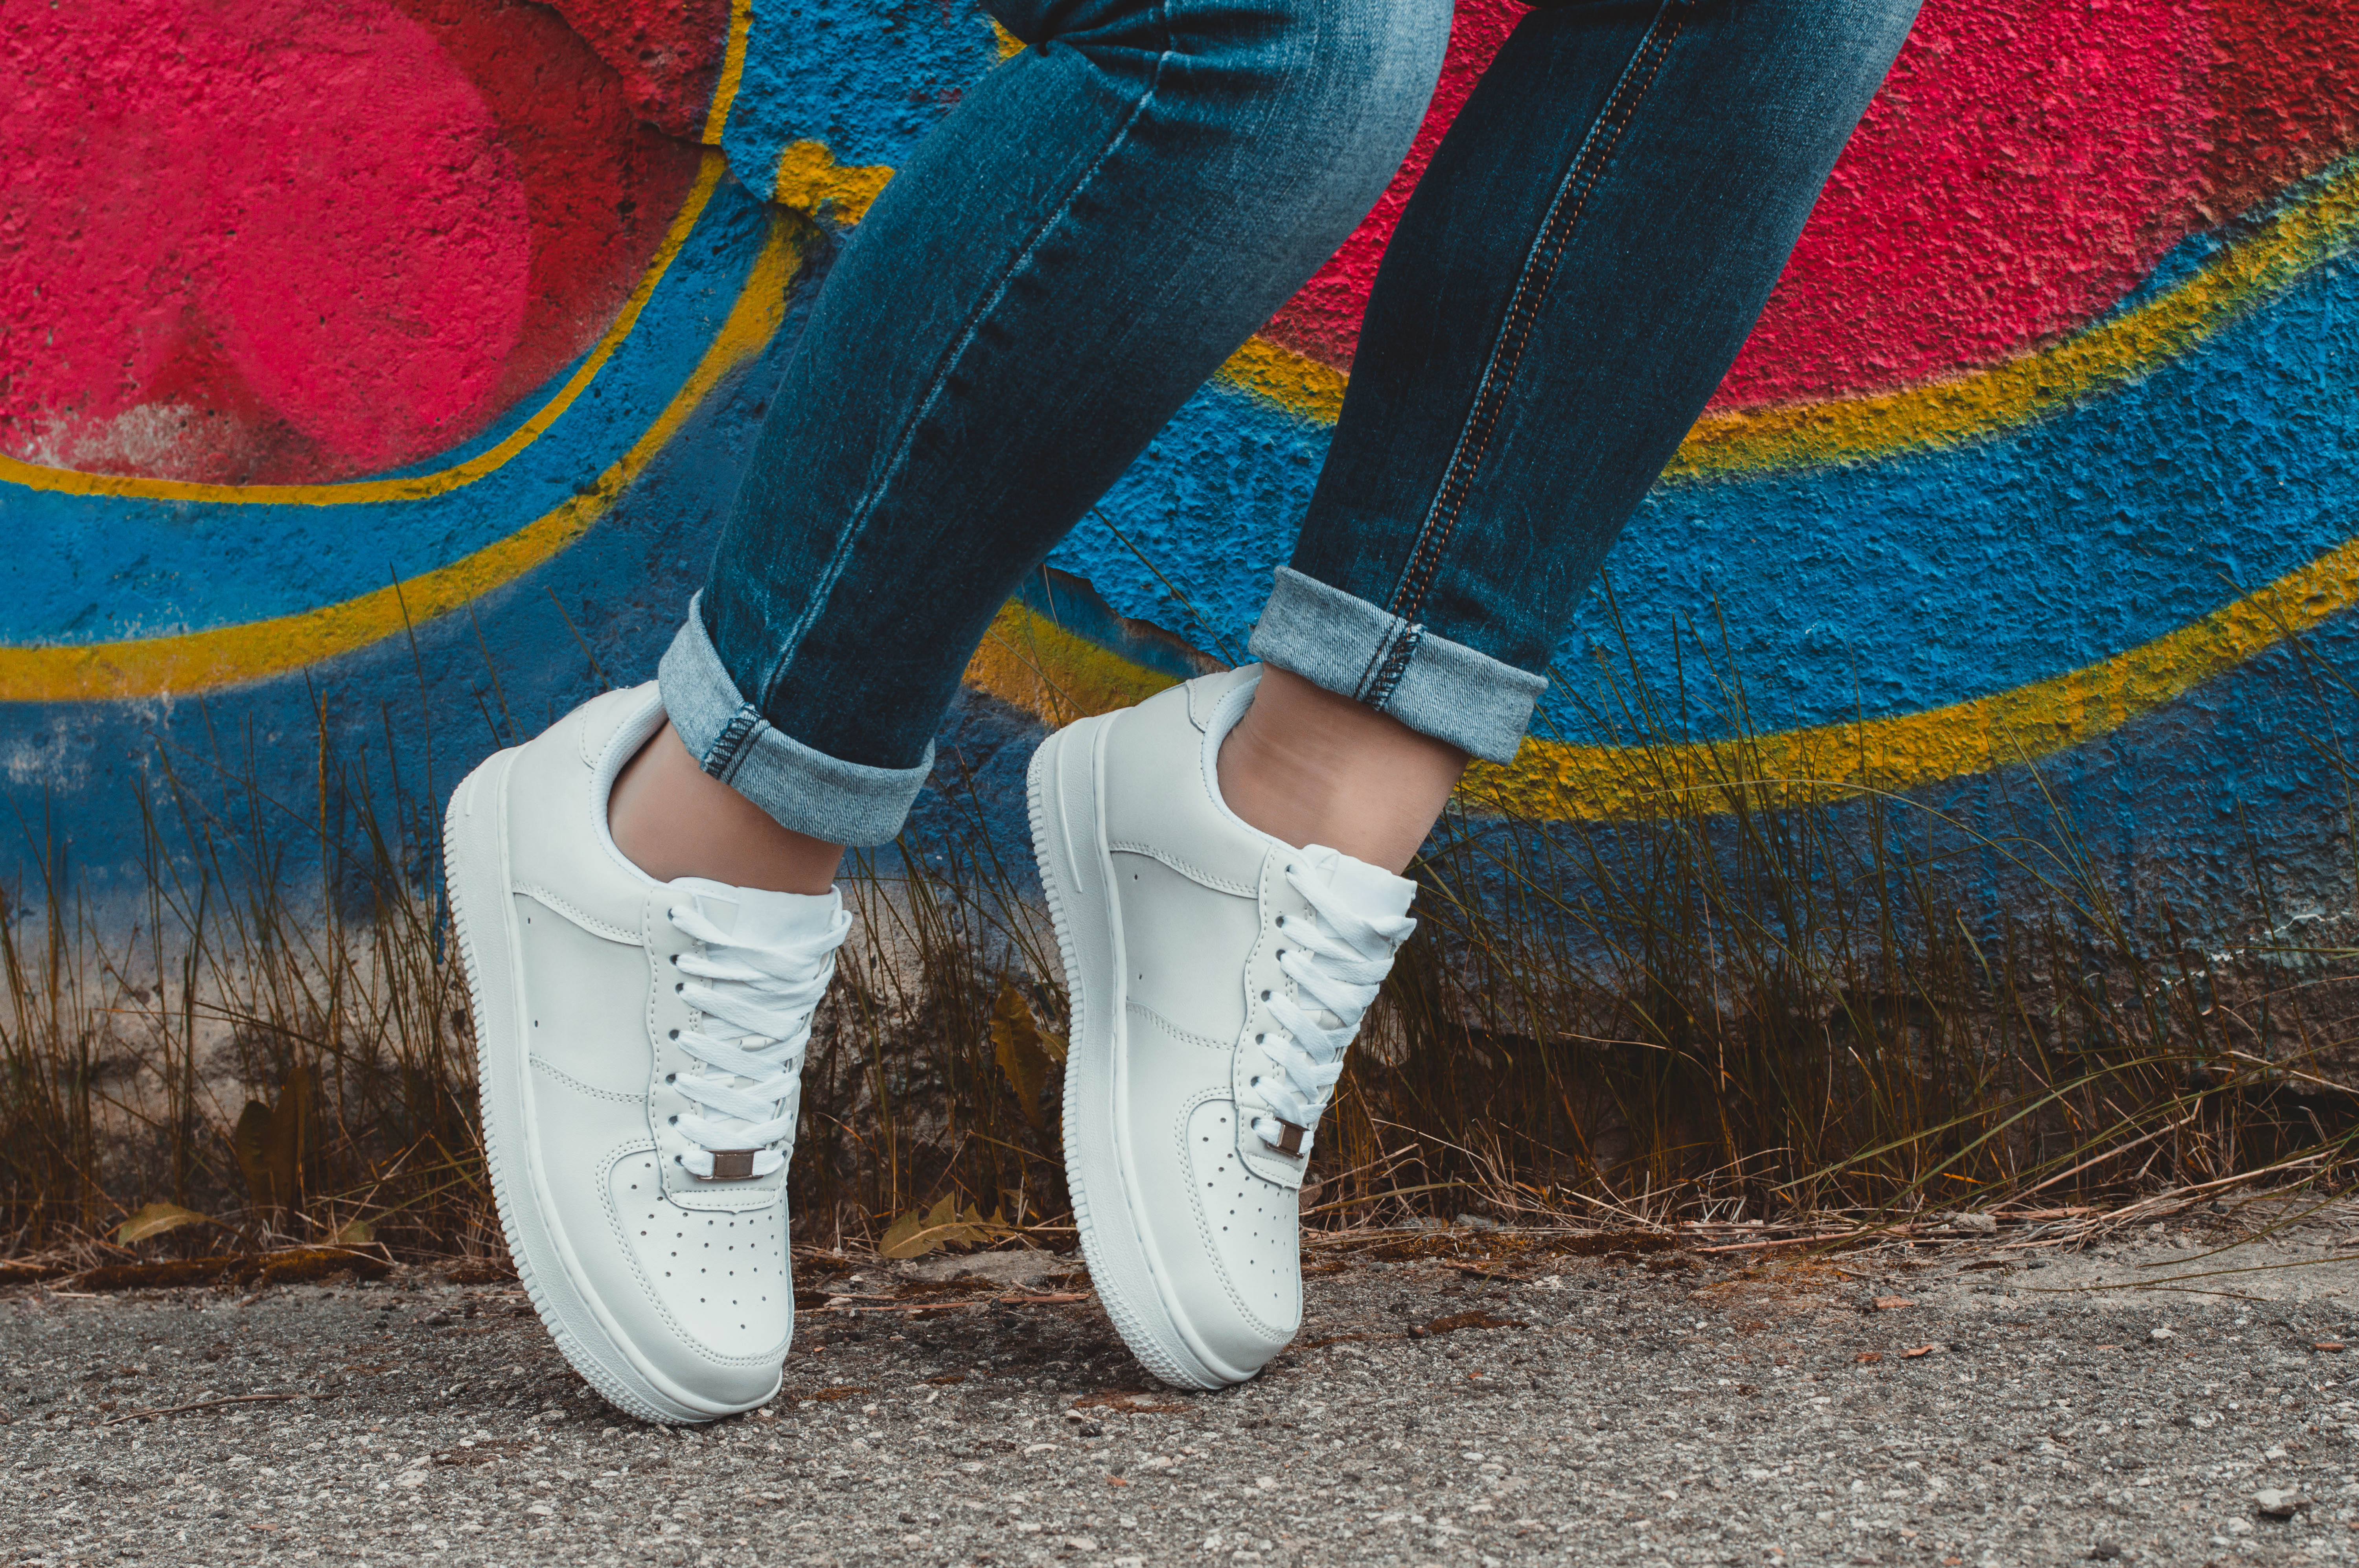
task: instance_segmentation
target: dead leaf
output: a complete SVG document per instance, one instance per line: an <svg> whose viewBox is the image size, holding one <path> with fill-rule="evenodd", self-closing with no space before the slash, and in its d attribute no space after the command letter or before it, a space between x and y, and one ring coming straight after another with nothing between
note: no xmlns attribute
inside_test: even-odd
<svg viewBox="0 0 2359 1568"><path fill-rule="evenodd" d="M93 1291L164 1288L218 1283L277 1282L315 1280L347 1271L370 1280L389 1273L391 1265L380 1256L332 1248L306 1248L271 1254L245 1254L101 1266L76 1276L80 1287Z"/></svg>
<svg viewBox="0 0 2359 1568"><path fill-rule="evenodd" d="M1081 1396L1072 1402L1071 1410L1103 1409L1132 1413L1183 1413L1190 1408L1183 1403L1158 1402L1155 1396L1136 1390L1114 1390Z"/></svg>
<svg viewBox="0 0 2359 1568"><path fill-rule="evenodd" d="M1912 1307L1917 1304L1912 1299L1892 1296L1875 1297L1874 1306L1876 1311L1883 1312L1894 1311Z"/></svg>
<svg viewBox="0 0 2359 1568"><path fill-rule="evenodd" d="M1931 1343L1906 1349L1900 1352L1902 1358L1906 1359L1921 1357L1932 1352L1937 1347Z"/></svg>
<svg viewBox="0 0 2359 1568"><path fill-rule="evenodd" d="M68 1274L73 1271L63 1264L0 1261L0 1285L38 1281Z"/></svg>
<svg viewBox="0 0 2359 1568"><path fill-rule="evenodd" d="M870 1390L863 1386L831 1386L799 1397L810 1402L832 1402L868 1393Z"/></svg>
<svg viewBox="0 0 2359 1568"><path fill-rule="evenodd" d="M259 1100L248 1100L233 1130L232 1141L234 1155L247 1184L251 1200L257 1208L275 1208L268 1157L274 1117L270 1106Z"/></svg>
<svg viewBox="0 0 2359 1568"><path fill-rule="evenodd" d="M1879 1364L1884 1358L1882 1352L1870 1350L1858 1353L1854 1357L1855 1365L1871 1365Z"/></svg>
<svg viewBox="0 0 2359 1568"><path fill-rule="evenodd" d="M1052 1070L1061 1066L1066 1054L1066 1041L1042 1027L1024 994L1010 981L1004 981L994 1006L990 1027L996 1060L1014 1090L1027 1123L1036 1128L1043 1125L1043 1095L1051 1081Z"/></svg>
<svg viewBox="0 0 2359 1568"><path fill-rule="evenodd" d="M310 1079L307 1069L299 1062L293 1066L282 1085L275 1106L249 1099L232 1133L233 1148L257 1211L280 1213L297 1205L308 1127Z"/></svg>
<svg viewBox="0 0 2359 1568"><path fill-rule="evenodd" d="M338 1227L328 1238L328 1244L337 1246L366 1246L374 1241L373 1225L366 1220L355 1218Z"/></svg>
<svg viewBox="0 0 2359 1568"><path fill-rule="evenodd" d="M2313 1347L2315 1351L2328 1353L2342 1352L2346 1347L2342 1342L2315 1342Z"/></svg>
<svg viewBox="0 0 2359 1568"><path fill-rule="evenodd" d="M503 1282L516 1278L512 1270L486 1259L467 1259L453 1264L446 1271L445 1276L449 1282L464 1285Z"/></svg>
<svg viewBox="0 0 2359 1568"><path fill-rule="evenodd" d="M337 1248L301 1248L264 1257L259 1275L265 1283L316 1280L348 1271L364 1279L378 1279L390 1271L390 1264L380 1256Z"/></svg>
<svg viewBox="0 0 2359 1568"><path fill-rule="evenodd" d="M970 1205L962 1210L955 1193L945 1195L931 1209L922 1212L913 1209L899 1217L887 1229L878 1248L879 1256L891 1260L920 1257L953 1245L984 1245L1014 1233L999 1211L987 1219Z"/></svg>
<svg viewBox="0 0 2359 1568"><path fill-rule="evenodd" d="M146 1206L127 1217L115 1230L115 1240L127 1244L145 1240L190 1224L218 1224L212 1217L171 1203L157 1202Z"/></svg>

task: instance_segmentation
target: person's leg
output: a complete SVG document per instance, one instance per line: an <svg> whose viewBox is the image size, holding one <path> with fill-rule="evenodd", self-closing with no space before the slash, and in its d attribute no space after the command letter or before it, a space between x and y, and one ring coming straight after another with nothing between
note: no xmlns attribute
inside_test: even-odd
<svg viewBox="0 0 2359 1568"><path fill-rule="evenodd" d="M1241 816L1291 842L1340 842L1385 818L1374 858L1397 871L1444 804L1451 754L1511 761L1544 684L1548 660L1616 535L1704 406L1760 311L1837 157L1908 34L1917 0L1590 0L1532 12L1516 26L1436 152L1378 271L1338 429L1293 557L1251 640L1254 653L1295 681L1268 678L1221 757L1221 784ZM1369 798L1379 774L1399 779L1387 807Z"/></svg>
<svg viewBox="0 0 2359 1568"><path fill-rule="evenodd" d="M1093 1286L1134 1353L1166 1381L1205 1388L1255 1376L1300 1325L1299 1188L1349 1044L1413 925L1405 868L1471 754L1506 760L1527 727L1552 643L1614 531L1657 474L1737 351L1845 139L1906 34L1911 0L1613 0L1528 16L1518 26L1440 148L1381 269L1341 424L1298 551L1253 639L1263 661L1055 733L1034 756L1028 807L1071 1002L1063 1135L1068 1184Z"/></svg>
<svg viewBox="0 0 2359 1568"><path fill-rule="evenodd" d="M1185 397L1359 220L1407 146L1437 67L1445 22L1436 0L1023 0L999 14L1031 46L972 92L877 202L826 285L778 392L710 582L652 687L603 695L469 774L445 815L446 863L455 935L473 1010L490 1180L519 1274L568 1360L620 1407L656 1421L706 1421L772 1397L793 1328L786 1180L799 1115L799 1069L849 918L830 882L838 845L889 839L925 775L929 737L984 626L1017 580Z"/></svg>
<svg viewBox="0 0 2359 1568"><path fill-rule="evenodd" d="M825 889L840 846L889 840L929 772L931 737L973 648L1006 597L1186 399L1359 222L1406 151L1438 70L1448 22L1441 0L1001 0L995 13L1028 47L970 90L873 206L830 274L777 392L702 594L660 671L670 726L627 772L613 806L617 844L650 871L808 892Z"/></svg>

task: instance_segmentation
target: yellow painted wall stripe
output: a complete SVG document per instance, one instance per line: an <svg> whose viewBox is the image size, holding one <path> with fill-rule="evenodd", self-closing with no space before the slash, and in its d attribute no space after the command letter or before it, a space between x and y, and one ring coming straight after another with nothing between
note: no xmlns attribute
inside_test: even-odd
<svg viewBox="0 0 2359 1568"><path fill-rule="evenodd" d="M1910 449L1954 445L2020 426L2077 401L2136 379L2201 343L2257 301L2284 289L2322 262L2349 248L2359 231L2359 161L2353 161L2311 198L2271 217L2252 234L2225 248L2194 276L2144 305L2058 343L1958 377L1883 394L1707 415L1693 428L1665 472L1677 477L1712 477L1876 459ZM1221 378L1317 422L1332 424L1341 414L1346 373L1257 337L1223 365Z"/></svg>
<svg viewBox="0 0 2359 1568"><path fill-rule="evenodd" d="M1908 715L1792 730L1726 741L1635 747L1587 746L1532 738L1506 768L1477 763L1462 786L1466 799L1489 807L1549 817L1602 820L1729 811L1742 801L1762 808L1833 798L1865 789L1901 790L2048 757L2107 734L2359 602L2359 540L2353 540L2186 626L2083 668L1983 697Z"/></svg>
<svg viewBox="0 0 2359 1568"><path fill-rule="evenodd" d="M2102 737L2359 602L2359 540L2354 540L2185 627L2086 667L2002 693L1916 714L1806 728L1732 741L1656 746L1582 745L1530 737L1507 767L1477 762L1460 787L1461 799L1473 807L1545 819L1617 820L1789 806L1873 790L1897 791L2045 758ZM965 681L1055 726L1130 706L1176 683L1175 677L1145 667L1056 624L1018 601L1007 603L966 671Z"/></svg>
<svg viewBox="0 0 2359 1568"><path fill-rule="evenodd" d="M464 461L433 472L407 478L321 484L229 485L90 473L41 467L0 454L0 480L36 490L102 497L211 503L329 505L415 501L448 493L495 472L542 436L585 391L635 328L647 302L684 245L726 170L726 161L717 150L705 153L698 175L657 253L608 330L576 370L539 410L498 444Z"/></svg>
<svg viewBox="0 0 2359 1568"><path fill-rule="evenodd" d="M1277 403L1300 416L1332 426L1340 416L1348 378L1344 373L1258 336L1248 341L1220 368L1219 378Z"/></svg>
<svg viewBox="0 0 2359 1568"><path fill-rule="evenodd" d="M0 648L0 701L101 700L203 691L294 670L399 633L405 627L451 611L520 577L571 545L613 505L726 375L765 348L783 319L790 286L801 260L799 224L779 213L730 314L685 383L629 449L600 475L593 487L481 550L406 582L298 614L169 636L85 645Z"/></svg>
<svg viewBox="0 0 2359 1568"><path fill-rule="evenodd" d="M1130 707L1178 683L1177 677L1149 668L1065 628L1015 599L1001 608L964 674L964 683L1030 713L1053 729L1082 718Z"/></svg>
<svg viewBox="0 0 2359 1568"><path fill-rule="evenodd" d="M753 0L732 0L730 27L723 63L700 140L706 146L717 147L721 144L730 113L741 83L750 33Z"/></svg>
<svg viewBox="0 0 2359 1568"><path fill-rule="evenodd" d="M788 144L781 152L776 174L774 200L780 205L820 216L844 226L856 225L896 172L888 166L841 166L824 142L803 140Z"/></svg>
<svg viewBox="0 0 2359 1568"><path fill-rule="evenodd" d="M2030 422L2079 400L2134 380L2200 344L2261 299L2282 290L2350 244L2359 227L2359 163L2354 163L2310 200L2274 215L2251 235L2225 248L2194 276L2149 302L2052 346L1958 378L1878 395L1706 416L1688 438L1667 472L1699 477L1878 458L1913 448L1953 445Z"/></svg>

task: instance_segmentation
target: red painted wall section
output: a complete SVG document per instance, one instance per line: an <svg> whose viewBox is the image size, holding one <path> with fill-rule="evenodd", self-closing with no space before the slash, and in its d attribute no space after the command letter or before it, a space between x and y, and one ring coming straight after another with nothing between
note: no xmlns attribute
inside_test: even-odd
<svg viewBox="0 0 2359 1568"><path fill-rule="evenodd" d="M730 0L555 0L555 8L617 74L634 113L671 135L694 138L701 133L724 57L731 16Z"/></svg>
<svg viewBox="0 0 2359 1568"><path fill-rule="evenodd" d="M2317 172L2359 144L2359 55L2351 45L2359 29L2359 0L2219 0L2210 13L2207 65L2211 114L2206 124L2201 212L2207 222L2240 212L2299 178Z"/></svg>
<svg viewBox="0 0 2359 1568"><path fill-rule="evenodd" d="M2121 296L2189 229L2197 191L2209 52L2202 15L2192 5L2106 8L1948 0L1925 15L1832 179L1761 323L1723 385L1720 401L1739 406L1871 391L1987 363L2069 330Z"/></svg>
<svg viewBox="0 0 2359 1568"><path fill-rule="evenodd" d="M1718 406L1748 406L1871 392L1984 366L2070 333L2133 287L2180 240L2259 200L2359 145L2359 64L2342 45L2359 20L2359 0L2180 0L2162 5L2106 0L2028 7L2017 0L1927 0L1915 32L1832 178L1766 314L1715 399ZM1524 8L1513 0L1467 0L1460 5L1444 76L1411 157L1368 222L1269 326L1268 337L1327 363L1347 368L1380 254L1437 142Z"/></svg>
<svg viewBox="0 0 2359 1568"><path fill-rule="evenodd" d="M691 140L674 137L641 117L630 81L601 58L560 15L540 5L506 0L396 0L406 12L431 32L447 59L477 88L493 115L525 198L533 243L525 315L516 345L503 364L495 408L521 398L592 344L605 330L655 254L696 176L701 156ZM715 27L725 29L726 4Z"/></svg>
<svg viewBox="0 0 2359 1568"><path fill-rule="evenodd" d="M56 467L232 481L334 480L419 460L468 438L594 341L647 263L696 171L702 126L727 46L729 0L123 0L107 7L28 8L0 37L0 450ZM2343 45L2359 27L2359 0L1927 0L1918 28L1838 169L1766 315L1718 395L1723 407L1857 395L1974 369L2072 332L2135 285L2169 247L2359 146L2359 63ZM1404 167L1365 223L1267 328L1269 338L1328 363L1347 368L1380 255L1430 156L1524 8L1516 0L1464 0L1432 109Z"/></svg>
<svg viewBox="0 0 2359 1568"><path fill-rule="evenodd" d="M1511 0L1459 0L1442 70L1426 117L1405 160L1368 218L1265 329L1263 335L1288 348L1338 368L1348 368L1377 266L1409 198L1448 128L1464 104L1474 85L1527 7Z"/></svg>
<svg viewBox="0 0 2359 1568"><path fill-rule="evenodd" d="M350 0L332 9L288 0L126 0L112 6L33 9L0 35L0 178L6 233L0 253L0 449L68 468L233 481L326 480L384 469L450 448L596 339L658 242L699 156L636 121L621 81L554 14L525 5Z"/></svg>

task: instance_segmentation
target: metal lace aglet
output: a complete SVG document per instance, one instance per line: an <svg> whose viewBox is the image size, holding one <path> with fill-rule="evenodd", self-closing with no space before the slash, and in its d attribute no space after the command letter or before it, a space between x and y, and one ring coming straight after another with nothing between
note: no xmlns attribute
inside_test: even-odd
<svg viewBox="0 0 2359 1568"><path fill-rule="evenodd" d="M755 1150L712 1151L712 1167L711 1174L701 1179L711 1181L747 1180L754 1178Z"/></svg>
<svg viewBox="0 0 2359 1568"><path fill-rule="evenodd" d="M1282 1130L1282 1138L1274 1144L1264 1139L1266 1145L1291 1158L1301 1159L1302 1140L1306 1135L1306 1129L1280 1119L1277 1123Z"/></svg>

